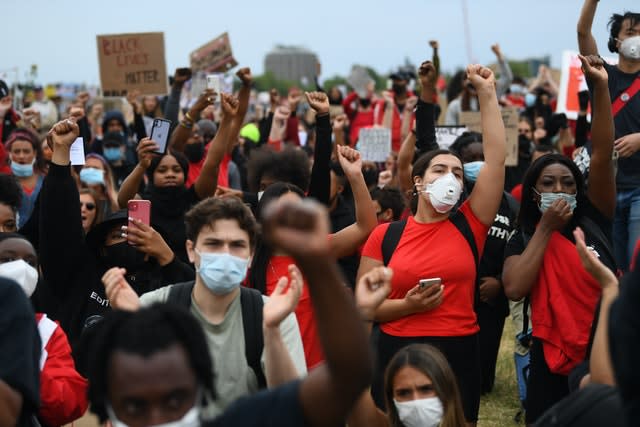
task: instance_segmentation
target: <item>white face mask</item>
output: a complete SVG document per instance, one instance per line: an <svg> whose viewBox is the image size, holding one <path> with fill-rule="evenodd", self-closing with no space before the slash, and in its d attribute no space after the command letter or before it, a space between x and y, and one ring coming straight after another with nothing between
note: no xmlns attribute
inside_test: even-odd
<svg viewBox="0 0 640 427"><path fill-rule="evenodd" d="M36 269L28 264L23 259L17 260L0 264L0 276L14 280L20 285L28 297L31 297L36 287L38 279L38 273Z"/></svg>
<svg viewBox="0 0 640 427"><path fill-rule="evenodd" d="M619 51L625 58L633 60L640 60L640 34L623 40L622 39Z"/></svg>
<svg viewBox="0 0 640 427"><path fill-rule="evenodd" d="M458 201L462 192L462 186L453 173L449 173L438 178L430 184L427 184L424 191L429 197L431 204L438 213L448 213Z"/></svg>
<svg viewBox="0 0 640 427"><path fill-rule="evenodd" d="M181 419L171 422L160 424L154 425L149 427L198 427L201 425L200 420L200 408L196 405L187 412ZM109 419L114 427L129 427L117 418L111 406L107 404L106 408Z"/></svg>
<svg viewBox="0 0 640 427"><path fill-rule="evenodd" d="M443 415L443 407L442 403L438 397L430 397L432 398L421 399L405 402L398 402L393 400L400 420L405 427L437 427L441 422Z"/></svg>

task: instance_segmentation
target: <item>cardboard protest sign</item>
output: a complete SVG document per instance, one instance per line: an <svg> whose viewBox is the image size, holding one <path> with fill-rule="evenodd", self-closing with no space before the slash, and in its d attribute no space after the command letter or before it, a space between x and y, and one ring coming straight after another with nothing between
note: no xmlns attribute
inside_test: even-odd
<svg viewBox="0 0 640 427"><path fill-rule="evenodd" d="M364 161L383 162L385 161L391 151L391 130L387 128L364 128L360 129L357 147Z"/></svg>
<svg viewBox="0 0 640 427"><path fill-rule="evenodd" d="M586 80L581 69L581 63L578 57L578 52L572 51L563 51L560 84L556 112L560 113L564 112L568 119L574 120L577 119L579 109L578 92L587 90ZM602 57L606 62L612 65L616 65L618 61L616 57Z"/></svg>
<svg viewBox="0 0 640 427"><path fill-rule="evenodd" d="M435 126L436 141L441 149L448 149L458 137L468 130L466 126Z"/></svg>
<svg viewBox="0 0 640 427"><path fill-rule="evenodd" d="M506 166L516 166L518 163L518 132L517 128L519 119L519 114L517 108L503 108L501 111L502 118L504 123L506 136L506 148L507 154L505 162ZM461 112L460 115L459 123L467 127L469 131L478 132L482 133L481 118L481 112L476 112L468 111L466 112Z"/></svg>
<svg viewBox="0 0 640 427"><path fill-rule="evenodd" d="M142 94L157 95L166 94L168 81L166 69L164 43L164 33L158 32L156 33L139 33L108 35L97 35L97 44L101 83L103 96L107 97L114 96L125 96L128 92L138 89Z"/></svg>
<svg viewBox="0 0 640 427"><path fill-rule="evenodd" d="M194 73L200 71L207 73L221 72L225 72L236 66L237 63L232 54L231 46L228 34L226 32L197 49L190 54L190 60L191 68Z"/></svg>

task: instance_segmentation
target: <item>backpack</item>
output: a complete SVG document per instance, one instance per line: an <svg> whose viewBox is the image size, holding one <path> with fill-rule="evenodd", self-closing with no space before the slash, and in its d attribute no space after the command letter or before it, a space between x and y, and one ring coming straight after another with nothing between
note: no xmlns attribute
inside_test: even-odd
<svg viewBox="0 0 640 427"><path fill-rule="evenodd" d="M255 373L258 383L259 390L267 387L266 378L262 369L261 362L261 357L264 345L264 339L262 330L263 322L263 303L262 295L259 291L241 286L240 289L240 301L244 335L245 349L245 355L248 365ZM167 302L177 304L188 309L191 307L191 295L195 281L190 281L172 285L169 292Z"/></svg>
<svg viewBox="0 0 640 427"><path fill-rule="evenodd" d="M600 384L592 384L569 395L546 411L536 422L533 426L545 426L565 427L580 426L586 427L595 426L622 427L626 425L623 413L622 402L617 388Z"/></svg>

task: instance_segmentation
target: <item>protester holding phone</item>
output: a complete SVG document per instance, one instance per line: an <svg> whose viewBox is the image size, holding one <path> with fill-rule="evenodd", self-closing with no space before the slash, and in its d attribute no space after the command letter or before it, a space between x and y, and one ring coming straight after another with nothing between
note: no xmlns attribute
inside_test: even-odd
<svg viewBox="0 0 640 427"><path fill-rule="evenodd" d="M207 154L200 174L193 186L188 189L185 185L185 180L188 173L188 161L182 153L170 149L166 154L157 155L160 149L156 141L149 138L142 139L137 147L139 163L123 183L118 195L118 202L121 208L126 207L130 199L145 199L151 201L151 222L158 230L178 257L188 263L185 246L186 236L184 224L184 214L189 208L200 200L215 194L217 183L219 165L225 153L231 124L238 111L238 100L231 95L221 94L221 103L224 114L218 131ZM148 182L143 195L139 196L136 192L146 176ZM217 95L206 90L206 102L212 103Z"/></svg>
<svg viewBox="0 0 640 427"><path fill-rule="evenodd" d="M111 308L100 279L105 271L114 266L126 268L127 279L132 283L135 291L141 294L165 285L194 279L194 271L187 264L180 262L158 232L148 225L135 221L135 227L127 227L128 215L126 211L120 211L110 215L84 235L79 191L70 169L70 147L78 134L78 128L73 120L65 120L56 124L47 136L53 151L53 155L49 173L43 182L39 202L39 252L43 277L47 278L39 287L39 309L58 321L67 333L73 347L86 327L90 327Z"/></svg>
<svg viewBox="0 0 640 427"><path fill-rule="evenodd" d="M362 252L359 276L387 263L394 271L391 295L375 311L374 320L380 324L380 333L377 341L378 363L372 386L372 393L377 405L383 407L383 371L395 353L409 344L422 343L432 344L443 352L457 378L462 397L465 417L469 425L475 425L478 415L480 396L480 361L478 341L478 326L473 304L476 279L476 266L483 249L489 227L494 221L502 196L506 147L504 126L500 115L493 72L489 69L476 64L467 67L467 77L478 97L484 140L483 148L485 160L471 195L453 215L450 210L459 202L463 183L463 164L458 156L447 150L435 150L426 153L415 162L412 172L417 208L414 216L408 217L389 259L383 253L384 235L402 223L382 224L373 231ZM440 278L443 283L420 289L419 280ZM430 68L424 62L418 73L428 73ZM431 103L433 98L421 100Z"/></svg>

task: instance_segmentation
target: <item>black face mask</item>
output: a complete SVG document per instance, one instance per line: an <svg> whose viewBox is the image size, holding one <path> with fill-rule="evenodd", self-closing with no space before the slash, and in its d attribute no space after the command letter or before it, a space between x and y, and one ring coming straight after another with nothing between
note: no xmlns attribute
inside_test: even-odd
<svg viewBox="0 0 640 427"><path fill-rule="evenodd" d="M528 139L523 135L519 135L518 144L518 151L519 157L524 158L529 158L531 157L532 149L532 145L530 140Z"/></svg>
<svg viewBox="0 0 640 427"><path fill-rule="evenodd" d="M203 158L204 154L204 143L195 143L193 144L186 144L184 149L184 153L188 160L192 163L197 163Z"/></svg>
<svg viewBox="0 0 640 427"><path fill-rule="evenodd" d="M406 85L398 84L393 84L392 87L393 92L399 95L406 93L407 89L406 90Z"/></svg>
<svg viewBox="0 0 640 427"><path fill-rule="evenodd" d="M142 268L145 264L145 253L137 250L126 241L104 247L104 262L107 267L119 267L127 269L127 274L133 274Z"/></svg>

